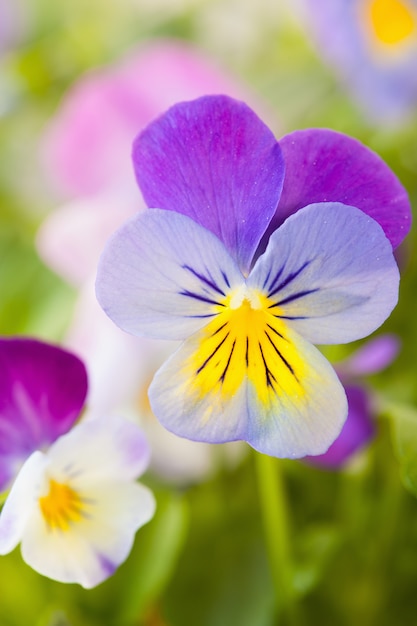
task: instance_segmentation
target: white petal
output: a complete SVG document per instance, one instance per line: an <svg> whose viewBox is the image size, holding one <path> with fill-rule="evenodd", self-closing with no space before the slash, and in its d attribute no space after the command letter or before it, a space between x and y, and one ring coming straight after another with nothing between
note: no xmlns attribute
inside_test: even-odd
<svg viewBox="0 0 417 626"><path fill-rule="evenodd" d="M242 274L234 261L216 236L186 216L170 211L152 209L140 213L126 223L109 241L102 255L98 270L96 288L97 298L108 316L122 329L133 334L160 339L183 339L202 326L212 317L228 290L244 282Z"/></svg>
<svg viewBox="0 0 417 626"><path fill-rule="evenodd" d="M127 480L136 478L143 473L149 464L150 452L147 442L143 433L134 423L122 418L94 418L83 422L76 426L72 431L55 442L51 447L48 452L52 470L57 476L56 480L66 482L69 478L83 485L98 483L108 480Z"/></svg>
<svg viewBox="0 0 417 626"><path fill-rule="evenodd" d="M72 524L67 531L51 530L45 522L39 508L33 514L22 538L22 555L27 564L40 573L52 579L67 583L78 583L86 588L91 588L106 579L127 557L132 547L136 530L152 517L155 507L154 499L150 491L144 487L135 483L114 483L81 495L93 504L89 510L90 516Z"/></svg>
<svg viewBox="0 0 417 626"><path fill-rule="evenodd" d="M7 499L0 514L0 554L3 555L8 553L14 549L21 540L23 533L36 505L36 500L35 496L44 478L44 472L48 462L48 458L42 453L36 450L27 460L18 474Z"/></svg>

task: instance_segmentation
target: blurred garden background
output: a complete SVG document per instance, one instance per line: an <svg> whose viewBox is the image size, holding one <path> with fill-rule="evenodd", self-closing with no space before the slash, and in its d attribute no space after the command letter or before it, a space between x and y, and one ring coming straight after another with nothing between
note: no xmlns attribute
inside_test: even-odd
<svg viewBox="0 0 417 626"><path fill-rule="evenodd" d="M114 328L95 303L93 283L100 250L113 230L143 204L130 161L131 144L140 129L172 104L208 93L225 93L246 101L279 137L299 128L324 127L350 134L384 158L407 190L414 210L417 206L417 2L413 1L321 0L0 0L0 334L29 336L64 345L85 359L90 377L89 412L96 414L123 414L142 423L153 449L152 465L142 481L155 491L157 514L138 534L130 557L109 580L92 590L58 583L36 574L22 561L19 550L0 558L0 626L349 626L415 625L417 621L417 332L416 317L417 261L414 228L396 254L401 274L400 304L375 336L389 343L389 356L375 356L376 363L355 369L353 357L368 341L323 349L327 357L366 395L373 421L372 437L339 464L326 468L315 463L272 459L275 481L267 485L255 460L255 452L245 444L211 446L178 440L158 427L147 402L146 389L156 369L171 350L164 343L139 341ZM274 571L270 530L276 524L282 572ZM273 490L279 494L280 509L267 518L265 503Z"/></svg>

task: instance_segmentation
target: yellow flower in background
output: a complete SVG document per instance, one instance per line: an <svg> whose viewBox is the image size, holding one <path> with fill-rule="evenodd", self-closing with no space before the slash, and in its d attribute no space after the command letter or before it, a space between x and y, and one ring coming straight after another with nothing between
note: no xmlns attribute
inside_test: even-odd
<svg viewBox="0 0 417 626"><path fill-rule="evenodd" d="M307 11L307 28L316 45L317 51L334 69L338 77L345 83L353 98L365 112L371 122L375 123L383 122L396 123L405 121L417 108L417 3L413 0L305 0Z"/></svg>

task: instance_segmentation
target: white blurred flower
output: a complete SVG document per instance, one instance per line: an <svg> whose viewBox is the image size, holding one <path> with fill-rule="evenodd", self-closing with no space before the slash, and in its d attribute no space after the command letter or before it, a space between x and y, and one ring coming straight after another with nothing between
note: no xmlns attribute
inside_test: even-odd
<svg viewBox="0 0 417 626"><path fill-rule="evenodd" d="M155 506L154 498L149 489L134 481L146 469L149 459L149 449L142 433L133 423L117 418L87 420L53 443L47 452L36 451L27 460L17 476L0 516L0 554L7 554L20 543L22 556L26 563L41 574L61 582L78 583L86 588L91 588L109 577L127 557L131 549L136 531L153 517Z"/></svg>

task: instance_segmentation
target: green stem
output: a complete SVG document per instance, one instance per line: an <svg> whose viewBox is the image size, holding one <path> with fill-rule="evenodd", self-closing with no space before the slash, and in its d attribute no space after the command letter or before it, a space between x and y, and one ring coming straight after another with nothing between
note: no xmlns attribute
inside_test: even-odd
<svg viewBox="0 0 417 626"><path fill-rule="evenodd" d="M256 465L259 496L264 526L265 538L278 605L281 609L285 624L296 626L299 622L295 600L293 566L290 551L289 526L287 508L287 502L283 480L280 470L280 462L276 459L262 454L256 453Z"/></svg>

